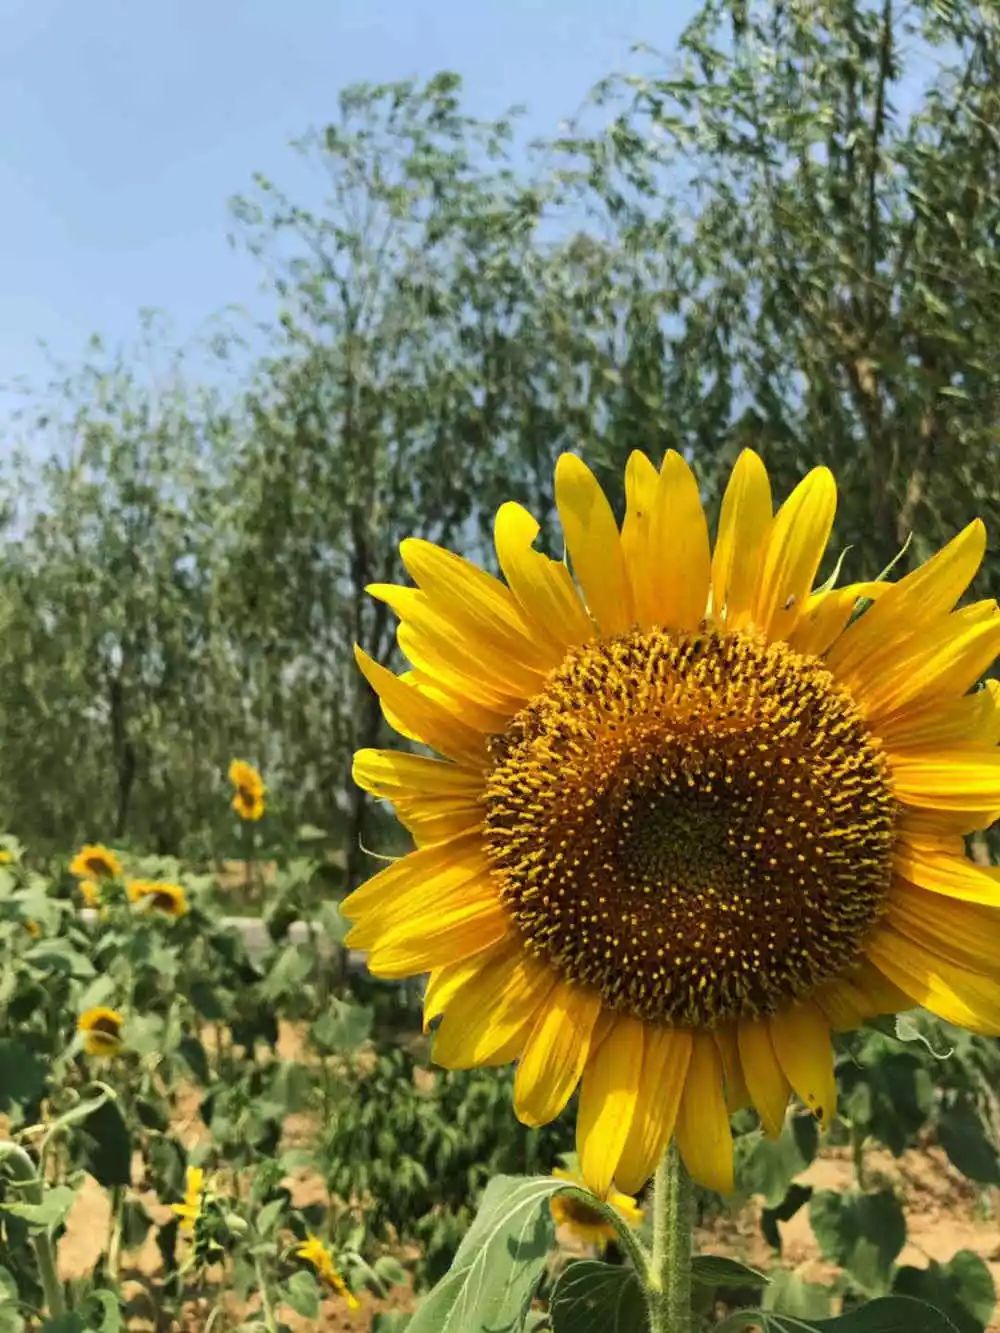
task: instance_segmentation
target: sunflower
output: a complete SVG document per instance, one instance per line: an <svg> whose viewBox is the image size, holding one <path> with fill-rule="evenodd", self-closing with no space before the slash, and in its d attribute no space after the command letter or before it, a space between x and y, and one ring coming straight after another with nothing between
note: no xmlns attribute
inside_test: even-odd
<svg viewBox="0 0 1000 1333"><path fill-rule="evenodd" d="M84 1051L89 1055L100 1056L110 1056L116 1054L121 1048L124 1019L121 1013L111 1008L99 1006L87 1010L78 1017L77 1029L83 1036Z"/></svg>
<svg viewBox="0 0 1000 1333"><path fill-rule="evenodd" d="M150 880L132 880L127 883L126 890L129 901L140 904L148 909L176 918L186 914L189 908L185 889L180 884Z"/></svg>
<svg viewBox="0 0 1000 1333"><path fill-rule="evenodd" d="M12 864L14 861L14 855L8 848L0 848L0 865Z"/></svg>
<svg viewBox="0 0 1000 1333"><path fill-rule="evenodd" d="M118 879L122 873L122 865L115 853L104 845L98 844L86 844L78 851L70 863L69 870L72 875L80 879Z"/></svg>
<svg viewBox="0 0 1000 1333"><path fill-rule="evenodd" d="M555 1223L583 1243L601 1247L616 1237L615 1229L598 1211L576 1195L557 1194L550 1200L550 1210ZM626 1222L632 1230L639 1226L643 1217L643 1210L630 1195L611 1190L606 1201ZM585 1182L578 1173L557 1168L552 1171L553 1177L571 1184L583 1186Z"/></svg>
<svg viewBox="0 0 1000 1333"><path fill-rule="evenodd" d="M171 1205L172 1212L180 1218L180 1231L188 1236L194 1232L195 1225L201 1215L205 1181L204 1171L201 1167L187 1166L185 1176L185 1194L183 1203L176 1203Z"/></svg>
<svg viewBox="0 0 1000 1333"><path fill-rule="evenodd" d="M319 1237L310 1232L306 1240L298 1245L295 1251L296 1256L308 1262L320 1277L329 1283L339 1295L345 1299L349 1309L354 1310L360 1308L360 1303L347 1286L336 1267L330 1250Z"/></svg>
<svg viewBox="0 0 1000 1333"><path fill-rule="evenodd" d="M257 821L263 816L265 808L264 796L266 789L259 771L244 760L233 759L230 765L228 776L235 789L231 805L242 820Z"/></svg>
<svg viewBox="0 0 1000 1333"><path fill-rule="evenodd" d="M620 531L598 481L578 458L565 454L556 465L555 496L573 572L533 548L539 524L517 503L500 507L494 537L506 585L457 556L420 539L402 542L402 561L418 587L371 587L401 619L397 638L413 669L399 678L357 649L358 661L394 729L445 757L366 749L355 755L355 781L391 803L418 846L346 898L350 945L368 951L371 971L389 979L429 972L424 1021L440 1018L433 1055L451 1069L517 1061L513 1103L522 1122L535 1126L557 1117L580 1085L576 1144L584 1180L597 1193L638 1191L673 1137L692 1176L725 1193L733 1187L730 1110L752 1104L766 1133L777 1135L792 1091L825 1123L836 1104L831 1032L916 1005L978 1033L1000 1033L1000 875L965 858L963 836L990 825L1000 811L1000 690L995 682L969 694L1000 647L1000 616L993 600L954 609L984 556L985 530L976 520L924 565L897 582L813 588L835 516L836 484L827 468L814 469L775 512L763 462L748 450L737 461L724 495L713 552L694 474L680 454L668 452L659 470L640 452L626 466L626 514Z"/></svg>

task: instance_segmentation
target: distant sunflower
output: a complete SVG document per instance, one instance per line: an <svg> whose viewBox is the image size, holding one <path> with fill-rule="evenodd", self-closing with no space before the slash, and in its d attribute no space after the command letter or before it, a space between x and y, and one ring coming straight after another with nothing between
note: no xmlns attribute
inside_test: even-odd
<svg viewBox="0 0 1000 1333"><path fill-rule="evenodd" d="M349 1309L355 1310L360 1308L360 1303L347 1286L344 1280L336 1268L331 1252L321 1239L310 1232L306 1240L297 1246L295 1252L297 1256L310 1264L321 1278L325 1280L337 1293L345 1299Z"/></svg>
<svg viewBox="0 0 1000 1333"><path fill-rule="evenodd" d="M205 1173L201 1167L187 1166L185 1176L185 1194L183 1202L172 1204L171 1209L180 1219L180 1231L188 1236L193 1233L196 1223L201 1215L205 1183Z"/></svg>
<svg viewBox="0 0 1000 1333"><path fill-rule="evenodd" d="M402 561L418 586L370 588L401 617L397 638L413 669L400 679L358 650L358 660L394 728L446 758L364 749L355 756L355 781L391 803L419 846L347 897L351 946L368 950L372 972L393 979L429 971L424 1020L443 1016L433 1048L437 1062L455 1068L517 1061L514 1107L526 1125L555 1118L580 1084L576 1142L583 1176L595 1192L639 1190L673 1135L694 1178L725 1193L733 1188L729 1110L752 1103L767 1133L779 1133L791 1090L825 1123L835 1110L832 1033L916 1004L975 1032L1000 1034L1000 875L966 859L962 836L990 825L1000 811L1000 700L995 682L969 695L1000 647L1000 616L993 600L954 609L985 553L985 528L976 520L928 562L898 582L813 589L835 515L836 483L825 467L810 472L775 514L763 462L744 451L727 485L713 553L695 478L682 456L670 451L659 470L637 452L626 467L626 513L621 532L598 482L581 460L565 454L556 465L555 496L573 572L533 548L539 525L519 504L501 506L494 533L505 585L457 556L420 539L402 542Z"/></svg>
<svg viewBox="0 0 1000 1333"><path fill-rule="evenodd" d="M15 858L12 852L7 848L0 848L0 865L12 864Z"/></svg>
<svg viewBox="0 0 1000 1333"><path fill-rule="evenodd" d="M70 863L69 868L70 873L79 879L110 879L119 878L122 873L122 864L114 852L102 844L86 844L78 851Z"/></svg>
<svg viewBox="0 0 1000 1333"><path fill-rule="evenodd" d="M600 1247L616 1238L615 1228L593 1207L577 1196L557 1194L550 1200L550 1209L556 1225L564 1228L580 1242ZM633 1230L639 1226L643 1217L643 1211L633 1197L611 1190L606 1201ZM584 1185L583 1177L573 1172L557 1168L552 1171L553 1177L571 1184Z"/></svg>
<svg viewBox="0 0 1000 1333"><path fill-rule="evenodd" d="M116 1054L122 1047L122 1036L124 1021L122 1014L111 1008L99 1006L87 1010L79 1016L77 1026L84 1038L83 1044L86 1054L96 1056L110 1056Z"/></svg>
<svg viewBox="0 0 1000 1333"><path fill-rule="evenodd" d="M235 789L231 806L242 820L256 821L262 818L265 810L265 800L266 787L258 770L243 760L234 759L230 765L228 776Z"/></svg>
<svg viewBox="0 0 1000 1333"><path fill-rule="evenodd" d="M175 918L185 915L189 909L185 888L181 885L169 882L150 880L132 880L127 883L126 890L129 900L146 908Z"/></svg>

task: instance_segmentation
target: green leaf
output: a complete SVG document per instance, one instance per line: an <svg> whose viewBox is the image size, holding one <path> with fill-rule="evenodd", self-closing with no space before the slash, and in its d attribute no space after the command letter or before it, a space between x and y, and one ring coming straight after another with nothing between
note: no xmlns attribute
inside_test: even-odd
<svg viewBox="0 0 1000 1333"><path fill-rule="evenodd" d="M642 1333L648 1326L644 1296L634 1271L627 1267L610 1265L596 1260L581 1260L569 1264L561 1275L551 1296L550 1315L553 1333Z"/></svg>
<svg viewBox="0 0 1000 1333"><path fill-rule="evenodd" d="M972 1251L961 1250L947 1263L930 1262L926 1269L906 1266L899 1269L895 1276L893 1291L900 1296L912 1297L928 1303L943 1312L960 1333L978 1333L989 1324L996 1305L996 1291L990 1271L984 1261Z"/></svg>
<svg viewBox="0 0 1000 1333"><path fill-rule="evenodd" d="M128 1129L117 1101L107 1100L97 1106L81 1125L84 1148L84 1158L86 1167L99 1183L105 1187L126 1186L131 1182L131 1160L132 1146Z"/></svg>
<svg viewBox="0 0 1000 1333"><path fill-rule="evenodd" d="M801 1207L811 1199L813 1191L812 1187L793 1182L789 1187L784 1199L774 1207L762 1209L760 1223L762 1235L773 1248L780 1253L782 1248L781 1234L778 1226L778 1222L787 1221L797 1213Z"/></svg>
<svg viewBox="0 0 1000 1333"><path fill-rule="evenodd" d="M405 1312L396 1311L377 1314L372 1325L372 1333L401 1333L409 1327L411 1320L411 1315Z"/></svg>
<svg viewBox="0 0 1000 1333"><path fill-rule="evenodd" d="M735 1288L745 1287L758 1288L768 1284L769 1279L767 1275L737 1261L723 1256L707 1255L698 1255L693 1258L691 1272L692 1280L695 1284L715 1289L720 1287Z"/></svg>
<svg viewBox="0 0 1000 1333"><path fill-rule="evenodd" d="M268 974L261 984L260 989L264 998L274 1000L293 994L299 990L313 969L314 959L307 950L297 945L289 945L280 952Z"/></svg>
<svg viewBox="0 0 1000 1333"><path fill-rule="evenodd" d="M406 1283L408 1275L405 1267L392 1255L386 1254L379 1257L373 1265L373 1270L381 1281L390 1286L402 1285Z"/></svg>
<svg viewBox="0 0 1000 1333"><path fill-rule="evenodd" d="M829 1290L823 1286L805 1281L797 1273L784 1269L776 1269L771 1276L771 1281L764 1295L762 1303L766 1311L805 1320L821 1319L829 1314L831 1299Z"/></svg>
<svg viewBox="0 0 1000 1333"><path fill-rule="evenodd" d="M810 1206L810 1221L824 1257L844 1267L863 1291L881 1294L888 1287L892 1264L906 1243L906 1223L900 1203L891 1191L885 1190L872 1194L840 1194L830 1190L814 1193Z"/></svg>
<svg viewBox="0 0 1000 1333"><path fill-rule="evenodd" d="M46 1081L46 1066L22 1043L16 1039L0 1038L0 1109L7 1110L14 1104L25 1104L37 1100L44 1089Z"/></svg>
<svg viewBox="0 0 1000 1333"><path fill-rule="evenodd" d="M955 1333L955 1327L942 1312L923 1301L894 1295L876 1299L841 1316L827 1319L770 1310L755 1311L739 1310L714 1327L714 1333L739 1333L755 1325L768 1333L802 1333L805 1329L818 1333Z"/></svg>
<svg viewBox="0 0 1000 1333"><path fill-rule="evenodd" d="M16 1305L0 1304L0 1333L22 1333L25 1328L24 1319Z"/></svg>
<svg viewBox="0 0 1000 1333"><path fill-rule="evenodd" d="M288 1205L287 1197L283 1195L280 1197L272 1200L260 1208L255 1220L255 1228L260 1236L265 1237L269 1235L277 1225Z"/></svg>
<svg viewBox="0 0 1000 1333"><path fill-rule="evenodd" d="M798 1115L788 1118L778 1139L774 1141L761 1136L748 1136L740 1143L736 1166L738 1188L745 1193L762 1194L768 1208L776 1207L785 1198L792 1179L807 1168L814 1158L818 1145L818 1130L814 1117Z"/></svg>
<svg viewBox="0 0 1000 1333"><path fill-rule="evenodd" d="M47 1319L40 1329L40 1333L89 1333L87 1324L80 1314L72 1311Z"/></svg>
<svg viewBox="0 0 1000 1333"><path fill-rule="evenodd" d="M320 1302L320 1289L312 1273L302 1270L293 1274L285 1285L284 1297L287 1302L297 1313L305 1318L315 1320L319 1314Z"/></svg>
<svg viewBox="0 0 1000 1333"><path fill-rule="evenodd" d="M42 1203L38 1204L8 1202L0 1203L0 1210L25 1221L32 1231L52 1230L64 1220L76 1196L76 1191L67 1186L61 1185L46 1189Z"/></svg>
<svg viewBox="0 0 1000 1333"><path fill-rule="evenodd" d="M421 1304L408 1327L410 1333L477 1333L481 1330L518 1329L528 1309L555 1234L548 1201L563 1186L551 1177L521 1177L497 1176L487 1186L477 1215L463 1240L447 1273Z"/></svg>
<svg viewBox="0 0 1000 1333"><path fill-rule="evenodd" d="M334 999L329 1002L331 1007L310 1027L310 1035L314 1044L320 1051L331 1052L353 1051L369 1038L374 1017L374 1008Z"/></svg>
<svg viewBox="0 0 1000 1333"><path fill-rule="evenodd" d="M5 1302L10 1301L17 1302L19 1296L17 1284L16 1280L11 1272L7 1268L0 1266L0 1302Z"/></svg>
<svg viewBox="0 0 1000 1333"><path fill-rule="evenodd" d="M987 1137L984 1124L972 1105L962 1101L944 1112L940 1119L938 1128L939 1138L951 1162L968 1178L982 1184L1000 1185L1000 1163L996 1148Z"/></svg>
<svg viewBox="0 0 1000 1333"><path fill-rule="evenodd" d="M95 1290L88 1295L84 1304L88 1327L95 1333L119 1333L123 1326L120 1303L116 1293L108 1290ZM90 1307L96 1307L91 1311Z"/></svg>

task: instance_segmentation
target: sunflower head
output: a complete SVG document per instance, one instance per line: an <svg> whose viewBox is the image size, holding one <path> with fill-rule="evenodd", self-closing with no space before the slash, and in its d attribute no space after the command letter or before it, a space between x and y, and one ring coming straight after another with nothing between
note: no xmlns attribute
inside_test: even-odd
<svg viewBox="0 0 1000 1333"><path fill-rule="evenodd" d="M778 1134L793 1092L824 1122L836 1107L831 1033L916 1004L975 1032L1000 1033L1000 876L967 860L962 839L1000 814L1000 686L971 691L1000 648L1000 615L993 600L955 608L984 555L985 533L978 520L899 583L817 584L837 504L830 471L815 468L776 509L764 464L749 450L738 459L723 498L714 547L692 469L674 452L658 467L638 452L628 460L622 525L587 466L567 454L556 465L555 494L569 565L535 550L539 524L516 503L501 506L494 534L503 583L430 542L405 540L400 553L416 587L373 586L399 618L398 642L413 668L399 679L358 650L358 661L393 727L442 757L364 749L354 757L357 783L392 804L417 845L346 899L350 946L368 950L372 972L394 979L428 971L425 1022L439 1019L433 1054L447 1068L516 1062L515 1110L531 1126L556 1117L579 1086L577 1148L583 1180L599 1196L639 1190L673 1136L692 1175L724 1193L732 1187L731 1109L753 1105L767 1134Z"/></svg>
<svg viewBox="0 0 1000 1333"><path fill-rule="evenodd" d="M266 787L258 770L243 760L233 759L229 768L229 778L235 789L231 805L241 819L249 821L256 821L263 817L265 809L265 799Z"/></svg>
<svg viewBox="0 0 1000 1333"><path fill-rule="evenodd" d="M360 1309L360 1303L347 1286L336 1267L331 1251L319 1237L310 1232L305 1240L296 1247L295 1254L313 1267L319 1277L325 1281L345 1300L350 1310Z"/></svg>
<svg viewBox="0 0 1000 1333"><path fill-rule="evenodd" d="M175 918L185 915L189 909L185 888L179 884L152 880L132 880L127 883L126 890L129 901L140 905L145 909Z"/></svg>
<svg viewBox="0 0 1000 1333"><path fill-rule="evenodd" d="M82 1034L84 1051L89 1055L101 1057L113 1056L121 1050L123 1043L122 1035L124 1024L124 1019L121 1013L108 1007L98 1006L87 1010L78 1017L77 1030Z"/></svg>
<svg viewBox="0 0 1000 1333"><path fill-rule="evenodd" d="M69 870L72 875L80 879L116 879L122 876L122 865L115 852L101 844L86 844L78 851L70 862Z"/></svg>
<svg viewBox="0 0 1000 1333"><path fill-rule="evenodd" d="M577 1196L566 1194L555 1194L550 1201L550 1210L555 1223L580 1242L602 1248L607 1242L615 1240L615 1229L598 1210ZM633 1197L613 1190L606 1201L633 1230L642 1223L643 1211ZM557 1168L552 1171L553 1178L585 1188L585 1183L579 1173Z"/></svg>

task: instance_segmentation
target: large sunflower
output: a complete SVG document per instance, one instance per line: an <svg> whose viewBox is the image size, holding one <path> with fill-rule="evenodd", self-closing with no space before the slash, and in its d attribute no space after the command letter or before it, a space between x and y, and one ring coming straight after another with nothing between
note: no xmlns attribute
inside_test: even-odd
<svg viewBox="0 0 1000 1333"><path fill-rule="evenodd" d="M1000 1033L1000 883L964 855L963 835L988 826L1000 812L1000 701L996 685L968 694L1000 647L1000 618L993 600L953 609L981 563L986 533L977 520L923 566L899 581L813 590L835 516L836 484L827 468L813 470L774 514L767 471L749 450L738 459L725 494L713 553L694 474L674 451L658 470L639 452L629 458L622 531L595 478L577 457L562 456L555 471L556 500L572 570L533 549L538 523L513 502L498 511L494 541L507 586L455 555L418 539L402 543L402 560L417 586L372 588L400 617L398 640L414 669L399 678L358 651L358 659L392 726L445 758L367 749L355 756L356 782L391 803L418 846L347 898L351 945L370 951L371 971L391 979L430 971L424 1018L441 1018L433 1054L447 1068L518 1062L513 1096L518 1117L533 1126L557 1116L580 1084L576 1145L585 1180L598 1192L638 1190L673 1136L693 1177L724 1192L733 1187L729 1110L752 1103L767 1133L778 1133L792 1091L824 1122L836 1104L831 1033L916 1004L976 1032Z"/></svg>

